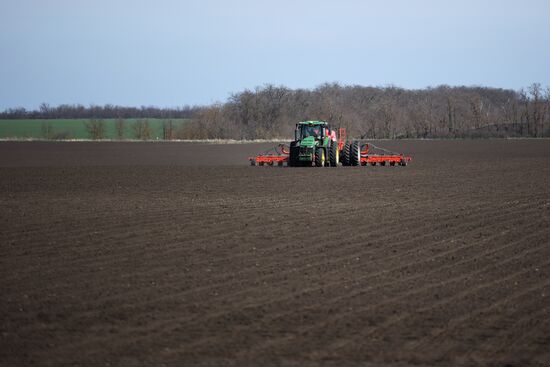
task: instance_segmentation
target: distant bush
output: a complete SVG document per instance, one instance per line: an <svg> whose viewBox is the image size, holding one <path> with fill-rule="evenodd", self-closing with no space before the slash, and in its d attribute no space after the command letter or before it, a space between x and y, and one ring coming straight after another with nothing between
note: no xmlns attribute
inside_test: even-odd
<svg viewBox="0 0 550 367"><path fill-rule="evenodd" d="M175 137L177 128L172 119L168 119L170 120L164 120L162 125L163 135L163 139L166 140L171 140Z"/></svg>
<svg viewBox="0 0 550 367"><path fill-rule="evenodd" d="M119 140L123 140L125 136L125 120L121 118L117 118L115 122L115 128L116 138Z"/></svg>
<svg viewBox="0 0 550 367"><path fill-rule="evenodd" d="M147 140L151 139L151 127L150 127L148 119L142 119L135 121L132 126L133 131L134 133L134 137L139 140Z"/></svg>
<svg viewBox="0 0 550 367"><path fill-rule="evenodd" d="M87 122L84 123L86 129L90 138L94 140L104 139L105 137L106 129L105 122L102 120L96 119L92 119Z"/></svg>
<svg viewBox="0 0 550 367"><path fill-rule="evenodd" d="M52 123L48 121L44 121L41 125L41 130L42 138L49 140L53 138L54 133Z"/></svg>

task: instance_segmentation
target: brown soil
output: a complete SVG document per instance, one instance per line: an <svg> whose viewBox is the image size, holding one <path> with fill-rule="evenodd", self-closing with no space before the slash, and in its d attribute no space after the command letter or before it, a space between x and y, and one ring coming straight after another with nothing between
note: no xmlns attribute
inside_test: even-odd
<svg viewBox="0 0 550 367"><path fill-rule="evenodd" d="M490 141L409 141L376 143L412 155L414 160L408 167L281 168L248 166L246 157L273 144L221 145L169 143L0 143L0 366L33 365L237 365L475 365L550 365L550 140Z"/></svg>

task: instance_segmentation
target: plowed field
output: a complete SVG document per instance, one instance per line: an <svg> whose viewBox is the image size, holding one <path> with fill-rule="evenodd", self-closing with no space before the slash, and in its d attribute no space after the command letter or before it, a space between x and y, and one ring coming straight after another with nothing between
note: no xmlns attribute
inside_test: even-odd
<svg viewBox="0 0 550 367"><path fill-rule="evenodd" d="M273 144L216 145L179 143L0 143L0 366L122 365L235 366L295 365L482 365L501 366L550 365L550 140L491 140L487 141L408 141L375 143L413 156L409 167L278 168L248 166L247 157Z"/></svg>

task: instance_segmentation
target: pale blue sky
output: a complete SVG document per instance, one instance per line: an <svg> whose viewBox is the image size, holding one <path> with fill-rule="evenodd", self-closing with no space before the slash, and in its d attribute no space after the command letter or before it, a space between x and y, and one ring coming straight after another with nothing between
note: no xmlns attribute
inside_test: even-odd
<svg viewBox="0 0 550 367"><path fill-rule="evenodd" d="M507 1L485 0L438 1L434 0L337 1L281 0L275 1L165 0L149 1L131 0L0 0L0 109L18 106L35 109L42 101L55 105L63 103L177 106L225 101L230 93L268 83L296 88L312 88L324 82L367 85L393 84L404 88L422 88L441 84L458 85L480 85L518 89L534 82L550 85L550 0Z"/></svg>

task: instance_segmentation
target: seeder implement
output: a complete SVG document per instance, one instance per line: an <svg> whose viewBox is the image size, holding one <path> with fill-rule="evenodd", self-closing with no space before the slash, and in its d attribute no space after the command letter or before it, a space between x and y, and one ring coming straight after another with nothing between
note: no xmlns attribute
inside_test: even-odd
<svg viewBox="0 0 550 367"><path fill-rule="evenodd" d="M249 160L252 166L259 165L259 166L268 165L272 166L275 165L282 166L286 161L288 165L289 155L289 151L288 147L284 144L279 144L279 145L258 155L254 157L249 157Z"/></svg>
<svg viewBox="0 0 550 367"><path fill-rule="evenodd" d="M360 161L362 166L366 166L368 164L374 166L378 164L384 166L388 163L391 167L396 165L405 166L413 159L409 156L405 156L402 154L394 152L375 146L371 144L364 144L361 148L361 157ZM371 152L371 150L375 150L378 152Z"/></svg>

